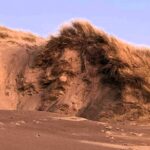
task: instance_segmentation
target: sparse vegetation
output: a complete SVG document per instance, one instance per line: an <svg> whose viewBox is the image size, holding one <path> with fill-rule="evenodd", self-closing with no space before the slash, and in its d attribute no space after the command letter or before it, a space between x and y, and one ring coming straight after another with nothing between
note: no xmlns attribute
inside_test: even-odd
<svg viewBox="0 0 150 150"><path fill-rule="evenodd" d="M30 42L36 42L36 38L33 36L29 36L31 37L22 37L23 40Z"/></svg>
<svg viewBox="0 0 150 150"><path fill-rule="evenodd" d="M8 38L10 36L8 34L4 32L0 32L0 38L3 39Z"/></svg>
<svg viewBox="0 0 150 150"><path fill-rule="evenodd" d="M139 48L125 43L114 37L110 36L94 27L90 23L82 21L75 21L69 26L65 27L60 30L60 34L56 36L52 36L46 46L45 50L41 54L39 59L42 61L41 66L48 67L52 66L52 76L59 76L64 70L71 71L74 64L72 63L68 63L71 67L67 68L67 65L64 66L60 63L64 57L65 50L73 50L79 54L78 60L80 61L80 72L74 72L75 76L73 77L75 81L80 79L84 74L82 81L91 84L87 84L91 90L90 94L86 95L83 101L86 103L86 107L82 108L82 105L77 115L97 120L103 118L112 118L116 116L123 115L129 119L125 114L127 113L131 113L130 115L131 119L134 115L132 115L133 109L133 105L135 106L134 109L141 112L141 114L137 113L137 118L145 114L140 110L144 109L142 105L148 104L146 105L149 106L150 94L150 84L148 78L150 78L149 70L150 66L149 57L150 59L150 51L143 48L143 51ZM85 101L92 93L94 86L98 88L96 92L101 94L104 96L98 98L93 96L89 101ZM99 84L92 85L93 78L90 74L97 78ZM78 97L79 101L81 96L78 92L75 96L73 90L71 95L71 97ZM83 94L85 91L85 87L79 90ZM96 68L95 73L89 68ZM73 88L74 85L69 84L69 88ZM115 110L119 108L123 110L122 112ZM142 104L139 108L139 103ZM80 82L81 85L85 83ZM101 86L103 89L99 90ZM106 89L107 93L104 93ZM67 109L71 109L69 106ZM144 71L147 70L147 73ZM148 112L148 108L146 111Z"/></svg>

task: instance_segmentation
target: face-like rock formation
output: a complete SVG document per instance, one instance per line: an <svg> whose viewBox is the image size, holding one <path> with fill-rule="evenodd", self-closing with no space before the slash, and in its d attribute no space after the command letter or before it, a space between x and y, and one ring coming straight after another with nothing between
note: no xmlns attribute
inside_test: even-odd
<svg viewBox="0 0 150 150"><path fill-rule="evenodd" d="M59 34L55 36L51 36L48 41L35 37L36 42L31 41L15 47L12 50L12 43L10 48L3 47L6 53L4 55L2 47L0 51L2 59L0 64L2 69L0 73L1 79L1 97L0 104L1 108L7 108L23 110L33 110L48 111L76 115L96 120L103 119L137 119L143 117L148 118L149 114L150 90L150 75L149 71L150 67L150 53L149 49L131 46L99 30L91 25L90 23L81 21L76 21L69 25L71 26L66 26L60 30Z"/></svg>

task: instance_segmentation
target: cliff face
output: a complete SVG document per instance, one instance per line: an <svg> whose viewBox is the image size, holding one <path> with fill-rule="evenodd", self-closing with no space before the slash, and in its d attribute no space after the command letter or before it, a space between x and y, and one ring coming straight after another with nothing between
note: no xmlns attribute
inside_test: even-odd
<svg viewBox="0 0 150 150"><path fill-rule="evenodd" d="M61 29L58 35L50 37L49 41L36 37L34 42L29 40L25 43L21 41L17 44L7 42L8 47L3 45L0 50L1 54L0 57L2 58L0 64L2 68L0 74L1 86L0 105L2 109L38 110L43 111L48 111L75 115L84 117L95 120L115 118L113 119L137 119L142 117L149 118L150 86L150 75L149 71L150 67L150 50L145 48L135 47L125 43L107 34L92 26L90 23L81 21L76 21ZM1 41L1 45L6 43Z"/></svg>

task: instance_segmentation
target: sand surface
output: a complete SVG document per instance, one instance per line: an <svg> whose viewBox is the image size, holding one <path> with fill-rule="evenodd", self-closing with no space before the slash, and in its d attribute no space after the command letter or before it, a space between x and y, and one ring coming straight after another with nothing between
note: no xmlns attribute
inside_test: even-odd
<svg viewBox="0 0 150 150"><path fill-rule="evenodd" d="M54 113L42 112L35 112L13 111L0 111L0 149L3 150L150 150L150 123L123 122L111 123L91 121L82 118L67 116L59 115Z"/></svg>

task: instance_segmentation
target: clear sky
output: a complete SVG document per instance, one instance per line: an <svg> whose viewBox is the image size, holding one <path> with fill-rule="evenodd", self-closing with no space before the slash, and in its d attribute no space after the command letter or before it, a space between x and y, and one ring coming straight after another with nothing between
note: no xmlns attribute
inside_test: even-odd
<svg viewBox="0 0 150 150"><path fill-rule="evenodd" d="M118 37L133 43L150 45L150 0L0 0L0 25L4 25L13 28L22 29L36 33L42 36L47 36L52 33L57 31L62 23L74 18L82 18L90 20L93 24Z"/></svg>

